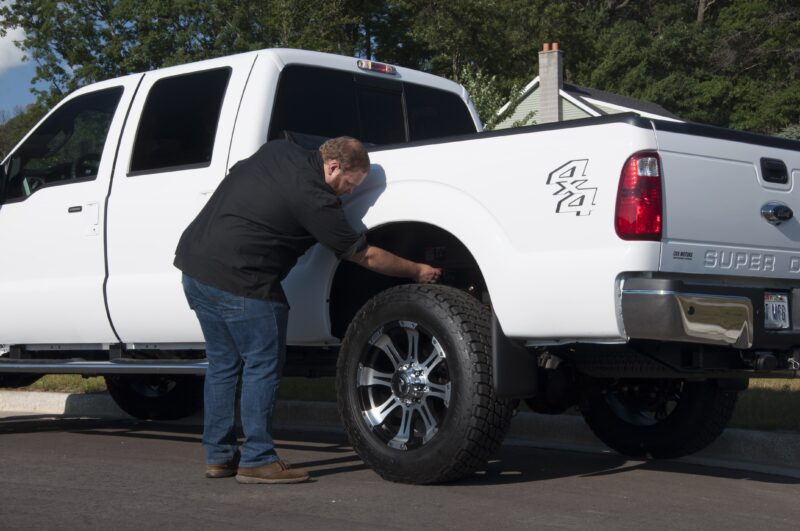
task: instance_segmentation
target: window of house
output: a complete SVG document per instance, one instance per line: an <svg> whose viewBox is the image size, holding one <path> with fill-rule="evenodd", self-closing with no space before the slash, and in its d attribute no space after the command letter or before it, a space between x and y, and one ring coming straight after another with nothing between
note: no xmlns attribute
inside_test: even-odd
<svg viewBox="0 0 800 531"><path fill-rule="evenodd" d="M154 84L147 97L136 135L129 171L129 175L159 171L165 171L208 166L211 162L218 124L225 93L231 73L231 68L222 68L161 79Z"/></svg>
<svg viewBox="0 0 800 531"><path fill-rule="evenodd" d="M10 158L8 164L8 174L2 188L4 202L23 200L37 190L43 187L95 179L97 175L109 128L123 91L120 86L86 94L73 99L58 108L33 132Z"/></svg>

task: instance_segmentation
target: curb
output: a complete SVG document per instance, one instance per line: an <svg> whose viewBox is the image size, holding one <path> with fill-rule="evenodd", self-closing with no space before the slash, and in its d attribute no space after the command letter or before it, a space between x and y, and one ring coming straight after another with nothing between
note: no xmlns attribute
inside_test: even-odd
<svg viewBox="0 0 800 531"><path fill-rule="evenodd" d="M718 440L697 454L675 461L685 463L780 475L800 479L800 433L772 432L738 429L727 429ZM519 412L513 421L505 444L596 453L600 452L611 453L609 449L599 442L579 416L569 415L544 415L528 412ZM5 416L36 414L76 417L129 418L106 393L90 394L77 394L42 392L0 391L0 412ZM291 400L278 400L275 407L274 422L276 429L286 429L342 432L342 428L335 403ZM192 424L202 425L202 416L198 414L183 421Z"/></svg>

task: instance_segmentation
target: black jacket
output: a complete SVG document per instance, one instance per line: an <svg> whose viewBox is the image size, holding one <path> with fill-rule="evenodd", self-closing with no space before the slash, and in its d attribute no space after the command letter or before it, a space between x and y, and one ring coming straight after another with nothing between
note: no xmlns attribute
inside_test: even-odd
<svg viewBox="0 0 800 531"><path fill-rule="evenodd" d="M338 258L348 258L366 247L366 235L357 233L346 220L340 200L324 180L323 163L319 152L306 150L287 140L276 140L264 144L254 155L236 164L220 184L200 213L184 232L177 247L174 265L198 281L245 297L286 302L280 283L297 261L314 243L319 242L333 250Z"/></svg>

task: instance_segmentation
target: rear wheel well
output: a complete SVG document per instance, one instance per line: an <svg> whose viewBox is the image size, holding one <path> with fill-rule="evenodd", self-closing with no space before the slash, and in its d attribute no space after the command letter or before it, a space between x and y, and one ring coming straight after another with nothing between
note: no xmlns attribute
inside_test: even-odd
<svg viewBox="0 0 800 531"><path fill-rule="evenodd" d="M484 302L489 301L485 282L475 259L463 243L450 233L433 225L417 222L401 222L380 226L368 232L368 243L413 261L426 263L444 269L440 283L468 291ZM332 336L343 338L349 324L359 309L373 296L393 286L411 282L407 279L390 277L375 273L348 261L341 261L334 275L330 293L329 307Z"/></svg>

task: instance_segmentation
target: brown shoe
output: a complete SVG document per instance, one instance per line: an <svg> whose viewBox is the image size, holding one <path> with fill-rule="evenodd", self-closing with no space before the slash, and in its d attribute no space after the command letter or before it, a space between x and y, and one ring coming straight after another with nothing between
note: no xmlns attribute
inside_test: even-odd
<svg viewBox="0 0 800 531"><path fill-rule="evenodd" d="M294 469L290 468L287 464L280 460L275 462L257 467L239 467L236 476L236 481L245 484L266 483L270 484L297 483L309 480L310 476L306 470L300 468Z"/></svg>
<svg viewBox="0 0 800 531"><path fill-rule="evenodd" d="M205 475L208 478L222 478L234 476L237 472L240 456L239 452L237 451L229 462L221 464L207 464Z"/></svg>

